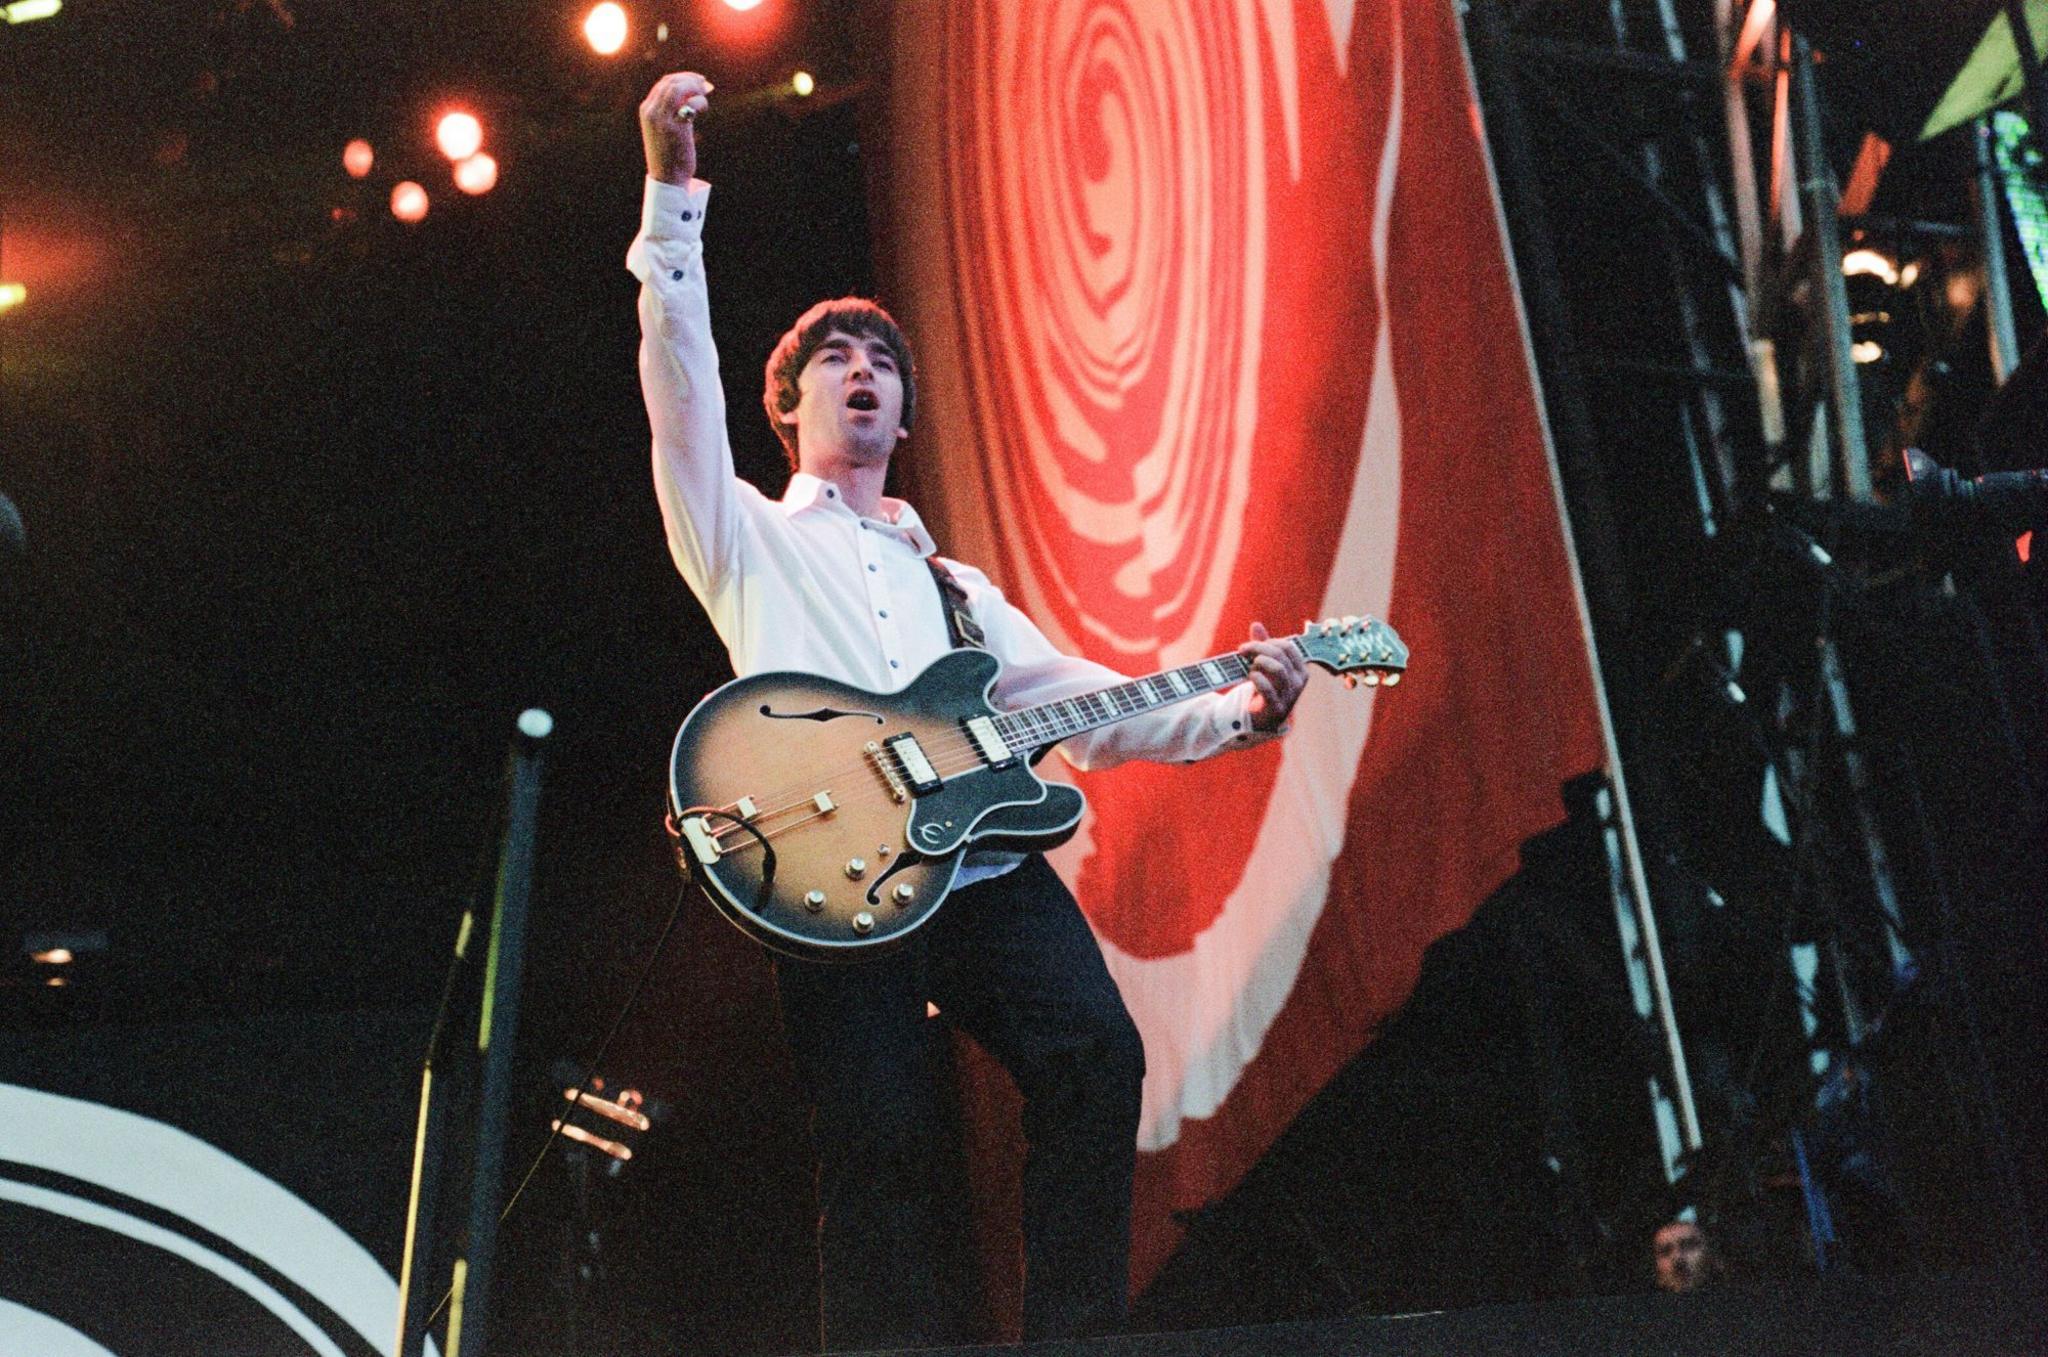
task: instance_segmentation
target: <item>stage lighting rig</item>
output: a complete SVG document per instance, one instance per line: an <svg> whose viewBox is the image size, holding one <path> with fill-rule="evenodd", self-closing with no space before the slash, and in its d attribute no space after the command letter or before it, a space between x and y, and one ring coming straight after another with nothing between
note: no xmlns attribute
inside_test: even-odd
<svg viewBox="0 0 2048 1357"><path fill-rule="evenodd" d="M489 192L497 184L498 168L496 160L486 153L479 152L455 164L454 179L457 186L462 192L475 196Z"/></svg>
<svg viewBox="0 0 2048 1357"><path fill-rule="evenodd" d="M465 160L479 151L483 141L483 130L480 121L471 113L461 110L450 110L437 121L435 136L438 147L449 160L457 162Z"/></svg>
<svg viewBox="0 0 2048 1357"><path fill-rule="evenodd" d="M625 10L612 0L604 0L589 11L583 23L583 33L592 50L602 56L614 56L623 48L629 33L628 17Z"/></svg>
<svg viewBox="0 0 2048 1357"><path fill-rule="evenodd" d="M11 25L46 19L57 14L62 9L62 0L15 0L7 5L0 12L4 14L7 23Z"/></svg>
<svg viewBox="0 0 2048 1357"><path fill-rule="evenodd" d="M423 186L414 181L408 180L396 184L391 192L390 205L393 215L401 221L410 224L422 221L429 211L429 198Z"/></svg>

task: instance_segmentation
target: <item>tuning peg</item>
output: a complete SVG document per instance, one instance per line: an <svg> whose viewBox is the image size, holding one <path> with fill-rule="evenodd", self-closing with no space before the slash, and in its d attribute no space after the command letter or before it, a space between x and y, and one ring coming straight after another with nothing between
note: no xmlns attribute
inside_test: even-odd
<svg viewBox="0 0 2048 1357"><path fill-rule="evenodd" d="M1360 627L1361 619L1355 615L1346 615L1343 619L1343 625L1348 630L1356 630Z"/></svg>
<svg viewBox="0 0 2048 1357"><path fill-rule="evenodd" d="M1357 675L1349 674L1342 675L1342 681L1347 689L1355 689L1357 685Z"/></svg>
<svg viewBox="0 0 2048 1357"><path fill-rule="evenodd" d="M1378 686L1382 681L1382 677L1379 672L1371 670L1366 670L1363 676L1363 681L1369 686Z"/></svg>

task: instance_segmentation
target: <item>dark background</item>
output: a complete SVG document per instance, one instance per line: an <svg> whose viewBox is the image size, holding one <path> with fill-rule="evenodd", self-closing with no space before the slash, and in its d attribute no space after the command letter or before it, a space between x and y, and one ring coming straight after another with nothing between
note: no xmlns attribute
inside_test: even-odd
<svg viewBox="0 0 2048 1357"><path fill-rule="evenodd" d="M403 991L442 946L496 812L495 778L513 714L541 704L560 722L550 803L557 901L594 927L640 917L664 894L656 841L666 740L724 662L663 552L635 371L634 285L621 262L637 221L641 162L633 108L658 63L597 60L576 39L573 11L545 5L216 6L76 5L55 20L6 32L6 272L30 279L31 300L5 321L4 489L19 503L30 535L9 626L6 897L31 928L109 928L117 956L179 972L222 966L359 970L374 956ZM871 287L858 133L851 103L796 117L794 102L723 111L707 129L704 172L721 180L708 252L742 469L779 480L779 448L757 421L759 359L805 298ZM744 61L679 22L663 56L693 55L735 97L804 63L832 83L843 33L783 5L783 30ZM499 188L479 200L454 193L430 138L434 113L454 101L477 109L502 168ZM383 200L400 173L428 183L434 210L413 228L391 219ZM341 172L339 147L356 134L379 146L379 167L360 185ZM35 275L58 255L75 262L45 287Z"/></svg>
<svg viewBox="0 0 2048 1357"><path fill-rule="evenodd" d="M459 915L495 850L505 748L522 707L554 713L522 1048L525 1083L510 1159L539 1147L553 1060L588 1056L644 960L678 884L660 827L668 745L688 708L729 673L723 651L667 558L649 477L632 280L622 261L638 222L642 167L634 106L661 70L696 66L720 85L699 171L717 184L706 248L739 465L774 494L787 472L759 409L759 367L783 326L816 297L872 288L856 43L884 51L848 11L773 1L745 17L712 0L666 5L667 43L642 28L619 58L596 58L580 39L583 4L73 3L52 21L0 29L0 274L31 293L0 325L0 489L21 507L29 551L8 562L0 636L0 913L6 928L7 1076L50 1088L77 1084L77 1052L184 1040L255 1081L269 1062L240 1050L237 1023L284 1011L419 1013L437 994ZM620 1227L611 1265L653 1272L649 1319L721 1350L800 1348L808 1336L808 1155L768 1001L766 959L708 911L690 909L604 1073L673 1109L600 1209ZM368 1175L387 1195L381 1227L346 1203L329 1208L395 1268L419 1048L379 1036L381 1079L326 1093L380 1103L365 1119L398 1132ZM538 1179L530 1234L507 1239L518 1308L548 1312L566 1175ZM501 181L481 199L457 194L431 138L435 116L457 102L480 115ZM105 933L66 989L47 989L19 951L25 932ZM428 186L430 216L405 227L385 207L398 178ZM216 1140L219 1104L195 1095L174 1120ZM378 150L367 181L345 176L340 150L358 135ZM775 92L800 65L820 81L810 102Z"/></svg>
<svg viewBox="0 0 2048 1357"><path fill-rule="evenodd" d="M775 494L786 468L758 408L759 364L790 319L819 296L876 290L871 206L889 191L879 73L891 7L674 0L609 61L581 43L582 4L73 0L56 20L0 30L0 279L25 281L29 302L0 318L0 485L27 521L26 557L0 560L0 1077L138 1107L286 1174L291 1138L361 1159L354 1184L324 1173L302 1190L396 1266L416 1064L459 915L489 872L513 717L530 704L553 712L511 1162L539 1147L553 1093L624 1003L678 888L660 823L668 742L692 703L729 674L721 647L666 558L649 478L626 247L637 224L642 164L632 109L656 73L692 65L718 82L700 171L717 185L705 245L739 470ZM1658 1054L1625 1014L1604 871L1580 824L1430 957L1416 1003L1311 1108L1240 1191L1202 1215L1140 1315L1164 1327L1637 1287L1658 1200L1640 1081ZM1758 694L1809 645L1816 585L1697 537L1673 394L1625 360L1674 361L1668 274L1631 183L1586 140L1681 116L1599 78L1530 92L1536 160L1596 419L1576 448L1543 371L1678 983L1723 1185L1746 1178L1771 1212L1750 1263L1800 1270L1800 1209L1785 1193L1783 1136L1811 1100L1782 945L1820 933L1791 855L1759 832L1757 730L1675 657L1696 633L1740 624L1752 635ZM1895 840L1928 982L1897 1007L1890 1048L1865 1052L1904 1135L1902 1194L1912 1239L1857 1241L1877 1268L1999 1261L2013 1250L1990 1149L2037 1147L2041 931L2041 766L2005 758L1971 618L1904 539L1840 552L1861 575L1835 614ZM672 1342L708 1351L795 1351L815 1332L806 1132L776 1030L765 957L707 910L689 908L601 1075L645 1090L661 1114L622 1173L566 1157L541 1174L504 1238L505 1325L541 1349ZM480 200L454 193L431 137L436 113L459 102L481 115L501 183ZM1894 162L1883 210L1968 218L1954 144ZM106 937L51 989L17 944L46 931ZM1518 5L1536 34L1600 41L1595 12ZM1938 452L1970 473L1975 404L1957 395ZM433 211L408 228L384 206L396 179L426 183ZM1840 836L1824 824L1803 869L1852 873ZM267 1081L291 1084L270 1122L251 1125L238 1100ZM592 1265L601 1321L578 1327L569 1272ZM349 180L339 153L357 135L378 148L370 178ZM808 103L775 92L799 65L821 82ZM579 1246L579 1182L602 1247Z"/></svg>

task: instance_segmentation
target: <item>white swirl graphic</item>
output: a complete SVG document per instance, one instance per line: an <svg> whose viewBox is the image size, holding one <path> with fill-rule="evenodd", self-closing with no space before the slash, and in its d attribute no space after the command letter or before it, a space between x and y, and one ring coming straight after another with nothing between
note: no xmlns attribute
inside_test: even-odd
<svg viewBox="0 0 2048 1357"><path fill-rule="evenodd" d="M376 1349L383 1350L396 1333L397 1282L367 1250L311 1205L249 1166L181 1129L120 1109L11 1084L0 1084L0 1160L93 1184L193 1224L261 1261L326 1307ZM28 1184L0 1181L0 1197L109 1230L185 1257L242 1290L299 1334L315 1351L339 1357L340 1348L290 1300L242 1267L192 1239L140 1218L87 1200Z"/></svg>

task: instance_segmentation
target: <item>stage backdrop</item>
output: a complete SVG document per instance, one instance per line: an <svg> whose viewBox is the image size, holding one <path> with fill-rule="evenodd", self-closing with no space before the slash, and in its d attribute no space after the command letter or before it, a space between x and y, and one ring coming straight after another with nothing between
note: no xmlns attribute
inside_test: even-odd
<svg viewBox="0 0 2048 1357"><path fill-rule="evenodd" d="M1057 863L1085 906L1145 1038L1147 1057L1134 1281L1142 1285L1178 1239L1172 1213L1211 1201L1236 1181L1312 1094L1407 996L1426 944L1455 927L1514 869L1519 841L1561 818L1558 784L1604 757L1582 616L1482 137L1451 0L927 0L895 7L884 257L893 305L919 345L920 414L904 471L945 552L978 563L1061 645L1135 675L1233 647L1254 617L1285 633L1307 618L1370 612L1392 621L1414 652L1404 686L1376 692L1313 678L1283 742L1189 767L1135 765L1079 778L1093 810ZM1008 1098L980 1069L966 1081L977 1116Z"/></svg>

